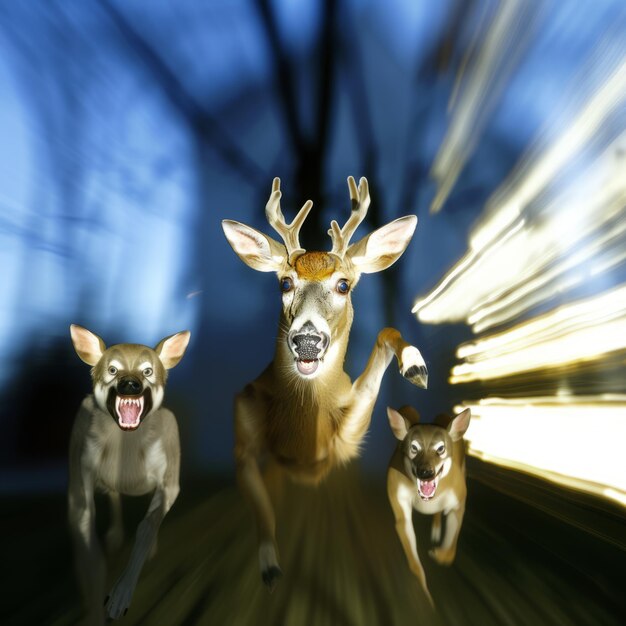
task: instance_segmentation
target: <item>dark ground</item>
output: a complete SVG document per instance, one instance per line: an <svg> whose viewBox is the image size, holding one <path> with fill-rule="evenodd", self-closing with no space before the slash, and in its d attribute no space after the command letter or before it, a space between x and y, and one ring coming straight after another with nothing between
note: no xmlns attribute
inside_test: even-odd
<svg viewBox="0 0 626 626"><path fill-rule="evenodd" d="M165 520L160 533L158 554L143 570L130 610L120 624L313 625L379 626L411 624L510 625L626 624L624 577L626 565L626 535L623 510L511 473L471 460L468 505L456 563L450 568L440 567L427 557L427 518L416 518L422 558L439 615L431 615L408 569L395 530L382 481L370 482L356 466L336 472L319 490L290 486L285 493L285 509L278 516L278 538L285 577L271 596L263 587L258 574L252 516L229 480L183 484L180 498ZM5 498L2 504L3 568L1 625L77 624L80 616L72 567L63 495ZM148 499L127 499L125 518L131 537ZM128 554L129 541L123 553L111 559L110 578L118 574ZM99 527L106 527L106 501L99 500Z"/></svg>

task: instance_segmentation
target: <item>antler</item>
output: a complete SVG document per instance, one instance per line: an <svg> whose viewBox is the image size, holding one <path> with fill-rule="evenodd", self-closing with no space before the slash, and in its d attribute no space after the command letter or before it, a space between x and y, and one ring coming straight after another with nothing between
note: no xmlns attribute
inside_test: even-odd
<svg viewBox="0 0 626 626"><path fill-rule="evenodd" d="M364 177L360 178L358 190L353 176L348 176L348 183L351 201L351 215L341 230L336 220L331 221L331 227L328 232L332 240L332 248L331 253L343 259L349 245L352 236L361 222L365 219L370 202L370 197L367 179Z"/></svg>
<svg viewBox="0 0 626 626"><path fill-rule="evenodd" d="M267 220L272 227L282 238L286 247L289 263L292 264L296 257L306 251L300 247L299 238L299 232L305 220L313 205L312 201L308 200L302 207L292 222L288 225L286 222L280 206L280 200L282 195L280 189L280 180L277 176L273 181L272 192L268 201L265 209Z"/></svg>

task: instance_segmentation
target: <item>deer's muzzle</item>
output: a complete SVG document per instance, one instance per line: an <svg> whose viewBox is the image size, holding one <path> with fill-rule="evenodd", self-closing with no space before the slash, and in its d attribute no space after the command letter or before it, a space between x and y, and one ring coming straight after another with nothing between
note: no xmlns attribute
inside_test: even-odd
<svg viewBox="0 0 626 626"><path fill-rule="evenodd" d="M298 330L292 330L289 334L288 339L289 347L295 358L297 367L300 373L308 376L317 370L318 362L324 355L330 343L330 337L325 333L317 330L311 322L307 322Z"/></svg>

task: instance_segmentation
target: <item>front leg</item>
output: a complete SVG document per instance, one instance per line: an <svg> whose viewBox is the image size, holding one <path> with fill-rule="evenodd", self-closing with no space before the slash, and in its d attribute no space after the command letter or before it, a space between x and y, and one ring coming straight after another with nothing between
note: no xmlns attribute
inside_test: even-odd
<svg viewBox="0 0 626 626"><path fill-rule="evenodd" d="M420 388L426 388L428 376L425 362L418 349L405 341L398 330L391 328L385 328L380 331L365 370L353 385L355 392L364 393L375 399L378 394L384 373L395 354L398 363L400 373L411 382Z"/></svg>
<svg viewBox="0 0 626 626"><path fill-rule="evenodd" d="M425 573L417 552L416 538L412 518L412 499L411 488L407 486L399 479L397 470L390 468L388 472L387 486L388 496L396 522L396 531L401 543L411 571L417 579L430 604L435 606L427 586Z"/></svg>
<svg viewBox="0 0 626 626"><path fill-rule="evenodd" d="M400 373L417 387L426 388L428 376L425 362L418 349L407 343L396 329L390 328L384 328L379 333L376 342L364 371L353 383L350 396L350 407L339 433L340 440L345 443L348 451L359 448L358 446L369 426L374 405L378 396L383 376L394 355L398 362ZM346 453L346 457L350 458L350 454Z"/></svg>
<svg viewBox="0 0 626 626"><path fill-rule="evenodd" d="M442 513L438 512L433 515L431 530L431 541L433 546L437 546L441 541Z"/></svg>
<svg viewBox="0 0 626 626"><path fill-rule="evenodd" d="M121 505L120 494L114 491L110 491L109 494L111 517L111 521L110 526L106 534L106 546L109 553L114 553L118 552L122 545L124 539L124 535Z"/></svg>
<svg viewBox="0 0 626 626"><path fill-rule="evenodd" d="M464 503L458 508L452 510L445 515L445 527L443 539L440 546L432 549L430 552L431 557L442 565L451 565L455 559L459 534L461 529L464 512Z"/></svg>
<svg viewBox="0 0 626 626"><path fill-rule="evenodd" d="M263 582L272 592L283 573L278 561L275 533L275 512L265 482L261 474L258 462L258 451L262 444L261 424L267 409L266 403L253 386L249 385L235 398L235 455L237 480L241 490L253 509L257 530L259 565Z"/></svg>
<svg viewBox="0 0 626 626"><path fill-rule="evenodd" d="M114 585L105 603L107 613L110 619L118 619L125 615L130 605L135 588L142 568L156 541L158 530L163 519L173 504L179 494L178 475L178 468L176 468L175 475L166 485L157 487L150 504L146 515L138 527L136 538L129 561L125 569Z"/></svg>
<svg viewBox="0 0 626 626"><path fill-rule="evenodd" d="M105 564L103 555L97 539L95 525L95 506L93 494L93 483L91 470L78 461L78 455L70 453L70 470L68 500L68 515L74 548L76 572L87 614L86 623L96 626L104 623L104 614L102 606L102 598L105 582Z"/></svg>

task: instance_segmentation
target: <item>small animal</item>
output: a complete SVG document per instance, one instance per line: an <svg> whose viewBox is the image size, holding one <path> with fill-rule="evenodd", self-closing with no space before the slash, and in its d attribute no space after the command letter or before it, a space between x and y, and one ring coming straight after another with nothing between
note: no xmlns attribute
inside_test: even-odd
<svg viewBox="0 0 626 626"><path fill-rule="evenodd" d="M432 605L432 598L428 589L424 570L418 556L416 538L412 520L412 510L428 515L434 515L431 533L433 548L429 553L439 564L450 565L454 560L465 508L466 496L465 466L463 436L469 425L471 414L469 408L455 416L445 428L436 424L419 423L419 414L412 407L406 406L397 411L391 408L387 409L388 419L393 433L399 442L389 464L387 476L387 491L396 522L396 530L408 561L409 567L419 581Z"/></svg>
<svg viewBox="0 0 626 626"><path fill-rule="evenodd" d="M397 329L387 328L380 330L365 370L353 383L343 368L353 316L351 294L362 274L382 271L394 263L403 253L410 241L417 223L416 216L405 216L385 225L354 243L350 239L366 215L370 200L367 179L361 178L358 188L353 178L348 177L351 211L343 228L333 219L329 232L333 248L328 252L306 251L300 246L299 231L313 203L306 202L291 223L286 222L280 206L280 181L276 177L266 209L266 218L281 237L282 243L240 222L225 219L222 224L227 240L241 260L255 270L276 273L282 305L274 358L261 375L245 387L235 398L235 452L238 481L254 512L257 524L259 564L263 581L271 591L281 574L275 537L275 515L266 480L271 471L274 479L286 476L301 483L318 484L332 468L356 457L369 424L384 373L394 357L403 376L416 386L426 388L427 369L420 352L404 340ZM263 459L268 459L266 477L261 472Z"/></svg>
<svg viewBox="0 0 626 626"><path fill-rule="evenodd" d="M73 344L79 357L92 368L93 393L84 399L76 417L71 436L69 455L68 515L75 551L77 573L87 611L87 621L91 624L103 624L105 615L115 620L126 614L144 562L155 548L159 526L179 494L180 443L177 422L172 412L162 407L167 371L177 365L186 350L190 337L187 330L161 340L154 349L144 345L124 343L107 348L101 338L81 326L71 324L70 331ZM118 548L123 539L120 494L136 496L154 492L147 513L139 525L129 562L104 600L105 562L95 531L94 491L108 493L112 508L112 523L106 537L109 549Z"/></svg>

